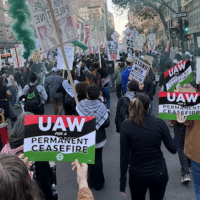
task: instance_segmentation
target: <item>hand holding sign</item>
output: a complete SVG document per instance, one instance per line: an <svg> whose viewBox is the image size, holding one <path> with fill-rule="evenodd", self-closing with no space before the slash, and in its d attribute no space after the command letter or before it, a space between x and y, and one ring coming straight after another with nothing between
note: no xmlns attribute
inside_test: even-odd
<svg viewBox="0 0 200 200"><path fill-rule="evenodd" d="M177 122L181 123L185 123L185 122L187 118L188 117L183 115L183 114L178 113L176 114L177 118Z"/></svg>
<svg viewBox="0 0 200 200"><path fill-rule="evenodd" d="M75 161L76 162L74 162L70 165L74 166L72 168L73 172L75 170L77 170L77 180L79 187L79 191L81 188L88 187L87 179L87 175L88 165L84 163L80 163L77 158Z"/></svg>

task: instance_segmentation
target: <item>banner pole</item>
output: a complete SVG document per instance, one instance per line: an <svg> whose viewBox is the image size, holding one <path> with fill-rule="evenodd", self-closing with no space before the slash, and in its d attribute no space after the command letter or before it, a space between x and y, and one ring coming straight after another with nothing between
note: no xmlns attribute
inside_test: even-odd
<svg viewBox="0 0 200 200"><path fill-rule="evenodd" d="M67 68L67 70L70 81L73 91L76 104L78 104L78 100L75 89L73 80L71 74L68 64L66 56L63 45L62 41L58 28L56 20L52 6L51 1L49 0L47 0L50 11L53 21L54 26L56 31L56 35L57 35L59 41L59 45L61 49L63 56L66 68ZM63 69L63 79L64 77L65 69Z"/></svg>

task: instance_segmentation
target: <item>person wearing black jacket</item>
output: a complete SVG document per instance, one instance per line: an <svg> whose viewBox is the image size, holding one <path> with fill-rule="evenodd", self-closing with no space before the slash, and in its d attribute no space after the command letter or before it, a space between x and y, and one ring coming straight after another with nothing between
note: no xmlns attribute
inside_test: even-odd
<svg viewBox="0 0 200 200"><path fill-rule="evenodd" d="M164 196L166 187L168 180L168 175L166 163L161 150L161 143L163 142L168 151L174 155L177 151L177 134L173 140L171 136L170 132L167 126L163 120L153 117L148 114L150 102L149 98L146 94L142 93L138 93L130 104L129 111L129 117L130 119L123 122L121 127L120 134L120 168L121 172L120 183L120 190L123 195L126 196L125 192L126 190L126 175L128 168L130 162L129 173L129 183L131 194L132 200L144 200L146 194L148 188L150 192L150 200L162 200ZM131 157L131 164L130 161L130 155Z"/></svg>
<svg viewBox="0 0 200 200"><path fill-rule="evenodd" d="M96 189L94 190L100 190L103 188L105 181L103 171L103 164L102 157L103 147L106 143L107 142L105 129L109 126L110 122L108 113L104 104L98 99L100 94L100 91L98 87L94 86L89 86L88 89L88 99L83 100L77 105L76 110L80 117L81 116L92 116L96 117L96 135L95 156L95 164L92 164L88 165L88 172L89 176L88 179L88 183L89 187L92 187Z"/></svg>

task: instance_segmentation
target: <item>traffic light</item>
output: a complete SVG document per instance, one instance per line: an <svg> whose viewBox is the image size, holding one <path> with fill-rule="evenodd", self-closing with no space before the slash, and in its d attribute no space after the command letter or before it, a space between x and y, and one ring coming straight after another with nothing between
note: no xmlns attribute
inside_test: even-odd
<svg viewBox="0 0 200 200"><path fill-rule="evenodd" d="M185 20L184 23L184 32L187 33L189 32L189 27L188 20Z"/></svg>

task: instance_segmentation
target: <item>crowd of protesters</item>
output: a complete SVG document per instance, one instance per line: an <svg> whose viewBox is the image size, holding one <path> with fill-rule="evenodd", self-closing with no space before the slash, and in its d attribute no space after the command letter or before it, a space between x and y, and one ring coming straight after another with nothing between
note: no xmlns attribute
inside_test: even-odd
<svg viewBox="0 0 200 200"><path fill-rule="evenodd" d="M191 55L187 52L181 50L175 56L173 60L170 60L168 53L164 52L161 54L148 52L153 58L152 67L143 84L128 79L134 59L122 53L119 61L112 63L112 75L108 69L109 62L106 60L106 56L102 55L100 64L98 55L76 55L71 72L76 94L74 93L71 81L66 71L64 72L57 67L57 63L44 60L40 63L36 63L32 61L26 62L23 68L17 69L12 66L3 65L0 78L0 108L3 108L6 119L10 118L13 129L9 135L9 143L1 147L2 151L0 155L0 183L1 187L0 192L1 199L9 200L28 199L38 200L42 199L51 200L57 199L52 190L52 185L56 183L55 173L53 178L52 172L51 163L47 162L28 162L28 158L23 158L23 146L25 130L24 121L26 115L44 115L45 111L45 104L51 101L55 115L68 115L91 116L96 117L96 134L95 157L95 164L91 165L81 164L77 159L72 165L72 170L77 170L77 179L79 186L78 199L94 199L92 192L89 188L93 188L98 191L104 187L105 181L103 169L103 148L107 141L106 136L106 129L110 124L110 113L110 107L112 100L110 97L110 86L116 83L116 94L118 98L115 120L116 128L116 132L120 133L120 192L126 197L127 170L129 169L129 185L132 199L140 200L144 200L148 188L151 200L162 200L164 196L169 177L166 164L161 148L162 141L170 153L174 154L178 151L181 167L182 176L181 183L187 183L191 181L190 174L190 165L192 170L196 198L200 200L200 195L199 191L200 185L200 159L198 151L200 147L198 135L199 132L198 121L186 121L187 118L177 113L177 121L170 121L170 126L174 126L174 138L172 138L168 127L163 120L154 117L153 108L153 99L156 90L156 86L159 85L162 91L166 91L166 81L163 73L175 65L187 59L191 61L192 68L195 73L195 65ZM197 92L198 88L194 83L175 88L177 92ZM22 99L25 99L24 104L24 112L20 115L18 119L14 109L19 107ZM140 52L135 52L135 56L149 64L147 60L144 61L145 55ZM34 103L30 101L29 94L34 92L35 96ZM156 83L156 74L160 74L160 79ZM5 188L12 188L12 192L8 192ZM76 103L75 94L78 99L78 104Z"/></svg>

